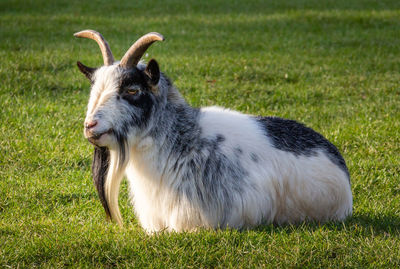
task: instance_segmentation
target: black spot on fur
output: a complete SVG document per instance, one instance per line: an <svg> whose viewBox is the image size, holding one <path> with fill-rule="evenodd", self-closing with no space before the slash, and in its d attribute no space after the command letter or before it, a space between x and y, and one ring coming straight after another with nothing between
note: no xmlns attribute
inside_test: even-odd
<svg viewBox="0 0 400 269"><path fill-rule="evenodd" d="M225 141L225 137L221 134L217 134L216 140L218 144L219 143L220 143Z"/></svg>
<svg viewBox="0 0 400 269"><path fill-rule="evenodd" d="M234 153L236 157L241 157L239 156L243 154L243 150L239 147L236 147L234 150Z"/></svg>
<svg viewBox="0 0 400 269"><path fill-rule="evenodd" d="M264 130L265 129L267 135L272 141L274 147L281 150L290 152L297 156L301 155L308 156L315 156L318 150L323 150L332 162L338 166L348 175L349 175L345 161L335 146L326 139L320 134L298 122L291 120L283 119L276 117L257 117L256 120Z"/></svg>
<svg viewBox="0 0 400 269"><path fill-rule="evenodd" d="M253 162L258 163L259 159L258 155L254 154L256 153L251 153L250 155L250 159L251 158Z"/></svg>

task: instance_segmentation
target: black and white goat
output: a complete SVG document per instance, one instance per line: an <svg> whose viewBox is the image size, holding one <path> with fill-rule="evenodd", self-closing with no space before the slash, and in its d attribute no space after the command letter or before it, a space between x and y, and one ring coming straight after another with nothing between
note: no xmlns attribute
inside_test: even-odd
<svg viewBox="0 0 400 269"><path fill-rule="evenodd" d="M139 62L146 49L154 42L164 40L159 33L150 33L142 37L130 47L120 62L115 61L107 43L99 33L91 30L86 30L75 34L75 36L93 39L100 45L105 65L99 68L91 68L77 62L79 69L91 82L91 90L85 122L84 135L95 147L92 171L95 184L107 216L121 225L122 221L118 205L118 197L121 180L126 175L135 212L143 228L149 232L162 230L179 231L190 231L199 227L212 228L249 228L265 223L296 223L307 220L316 221L343 220L352 213L352 196L348 170L344 160L336 148L321 135L297 122L274 117L257 117L217 107L195 108L188 105L166 76L160 72L158 63L153 59L146 65Z"/></svg>

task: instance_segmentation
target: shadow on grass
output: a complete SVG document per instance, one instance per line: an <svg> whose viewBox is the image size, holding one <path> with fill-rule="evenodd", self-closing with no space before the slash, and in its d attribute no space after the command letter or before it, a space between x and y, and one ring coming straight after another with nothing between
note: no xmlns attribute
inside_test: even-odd
<svg viewBox="0 0 400 269"><path fill-rule="evenodd" d="M312 222L303 223L296 225L273 225L261 226L253 230L257 231L269 233L276 232L285 233L289 234L301 230L315 231L321 229L322 226L325 230L344 231L348 230L353 231L359 230L360 233L364 235L378 234L382 235L386 235L395 233L400 234L400 216L392 215L384 215L374 216L366 214L357 214L343 222L331 222L320 224L322 223Z"/></svg>
<svg viewBox="0 0 400 269"><path fill-rule="evenodd" d="M347 227L356 225L362 227L367 231L369 231L372 233L382 234L393 233L400 233L400 216L392 215L383 215L373 216L360 214L353 217L346 221Z"/></svg>

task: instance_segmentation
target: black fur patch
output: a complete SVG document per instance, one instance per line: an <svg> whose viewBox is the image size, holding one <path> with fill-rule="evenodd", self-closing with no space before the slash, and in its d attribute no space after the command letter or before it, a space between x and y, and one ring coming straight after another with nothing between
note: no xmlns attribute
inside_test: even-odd
<svg viewBox="0 0 400 269"><path fill-rule="evenodd" d="M136 68L136 67L131 69L130 69L123 72L120 78L119 93L120 94L127 90L130 86L134 85L138 85L144 90L149 87L148 86L146 82L146 78L142 71Z"/></svg>
<svg viewBox="0 0 400 269"><path fill-rule="evenodd" d="M349 174L345 161L335 146L326 139L320 134L298 122L291 120L284 119L276 117L257 117L256 120L264 130L265 129L267 135L272 141L275 148L281 150L290 152L297 156L301 155L308 156L315 156L318 150L323 150L332 162L342 169L348 176Z"/></svg>
<svg viewBox="0 0 400 269"><path fill-rule="evenodd" d="M135 125L139 125L140 128L143 123L146 123L150 116L155 102L155 98L151 90L151 86L147 84L145 74L144 76L143 71L138 70L137 68L134 68L122 74L120 82L119 95L126 101L131 105L141 110L140 117L136 117L135 121ZM136 94L130 94L129 91L133 87L139 89Z"/></svg>
<svg viewBox="0 0 400 269"><path fill-rule="evenodd" d="M158 105L159 101L152 91L150 86L147 84L145 75L142 70L135 68L124 71L120 79L120 84L118 93L119 101L126 102L130 105L130 109L126 112L130 117L125 118L124 121L119 123L115 131L115 135L121 148L121 153L124 157L124 146L126 143L125 138L126 140L127 135L132 127L142 129L147 126L148 123L156 106ZM136 93L132 95L132 89L137 89Z"/></svg>
<svg viewBox="0 0 400 269"><path fill-rule="evenodd" d="M151 114L152 108L153 110L154 100L155 102L154 97L150 92L146 91L139 91L137 94L133 95L128 93L124 93L122 94L122 98L127 101L130 105L135 106L135 107L140 109L140 117L136 117L137 112L136 114L132 116L136 116L135 118L134 124L139 127L141 127L145 125Z"/></svg>

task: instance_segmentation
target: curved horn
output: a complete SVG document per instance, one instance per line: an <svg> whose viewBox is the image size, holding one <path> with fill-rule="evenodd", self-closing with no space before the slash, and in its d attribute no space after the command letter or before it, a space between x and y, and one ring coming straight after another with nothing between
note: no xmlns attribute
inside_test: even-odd
<svg viewBox="0 0 400 269"><path fill-rule="evenodd" d="M152 32L143 36L134 43L128 50L123 57L120 62L120 66L121 66L125 68L130 68L137 65L137 64L145 52L152 43L156 41L163 41L164 37L160 34L156 32Z"/></svg>
<svg viewBox="0 0 400 269"><path fill-rule="evenodd" d="M111 51L110 47L107 42L101 34L96 31L92 30L84 30L74 34L75 37L83 38L87 38L95 40L98 44L101 50L104 62L104 65L112 65L114 62L114 58Z"/></svg>

